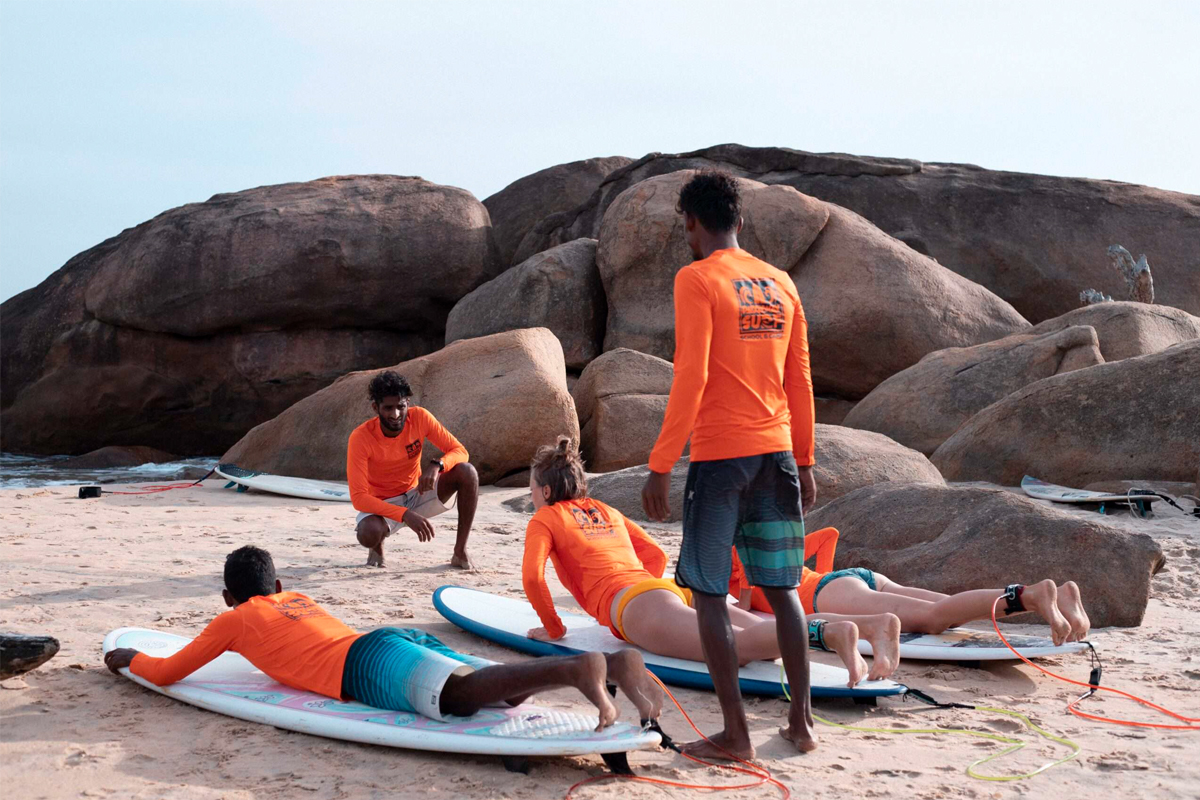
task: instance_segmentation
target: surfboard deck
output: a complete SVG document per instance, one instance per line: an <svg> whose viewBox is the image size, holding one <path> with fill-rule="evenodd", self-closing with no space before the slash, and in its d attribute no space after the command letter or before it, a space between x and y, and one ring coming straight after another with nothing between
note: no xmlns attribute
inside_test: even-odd
<svg viewBox="0 0 1200 800"><path fill-rule="evenodd" d="M618 639L591 618L583 615L558 612L568 632L562 639L552 643L527 638L526 631L542 624L527 600L506 597L457 586L441 586L433 594L434 606L446 619L463 629L495 643L535 656L570 655L586 651L613 652L633 646ZM810 662L811 696L816 697L845 697L865 699L904 694L908 688L891 680L862 682L852 689L845 686L850 676L843 668ZM665 682L673 685L711 690L713 686L705 663L661 656L640 649L648 669ZM757 661L739 669L739 681L743 693L765 696L784 696L779 662Z"/></svg>
<svg viewBox="0 0 1200 800"><path fill-rule="evenodd" d="M187 704L232 717L322 737L401 748L508 757L610 754L657 747L661 736L621 721L598 733L594 731L597 717L525 704L511 708L488 708L471 717L451 717L444 723L416 714L383 710L353 702L345 702L289 688L272 680L237 653L226 653L178 683L159 688L124 669L125 676L151 690ZM103 650L131 647L155 656L169 656L189 643L190 639L159 631L137 628L119 628L106 635Z"/></svg>
<svg viewBox="0 0 1200 800"><path fill-rule="evenodd" d="M1139 494L1137 489L1128 494L1105 493L1075 489L1045 482L1030 476L1024 476L1021 482L1021 488L1030 497L1059 503L1076 504L1122 502L1120 503L1141 502L1149 504L1159 499L1155 493Z"/></svg>
<svg viewBox="0 0 1200 800"><path fill-rule="evenodd" d="M347 502L351 501L348 484L343 483L275 475L243 469L235 464L218 464L215 470L216 474L242 487L281 495L306 499Z"/></svg>
<svg viewBox="0 0 1200 800"><path fill-rule="evenodd" d="M981 662L992 661L1019 660L994 632L952 627L940 634L901 633L899 652L902 659L917 660ZM1008 641L1023 656L1030 659L1084 652L1089 646L1082 642L1054 645L1052 640L1044 637L1006 634ZM858 651L864 655L873 655L873 649L869 641L859 640ZM755 610L750 612L763 619L774 619L772 614Z"/></svg>

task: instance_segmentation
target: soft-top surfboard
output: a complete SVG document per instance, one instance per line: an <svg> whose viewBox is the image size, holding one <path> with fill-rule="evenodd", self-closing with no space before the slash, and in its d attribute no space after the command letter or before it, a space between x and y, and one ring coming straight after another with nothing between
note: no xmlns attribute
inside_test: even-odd
<svg viewBox="0 0 1200 800"><path fill-rule="evenodd" d="M994 632L974 630L965 628L951 628L939 634L901 633L899 652L902 659L921 660L982 662L989 661L1019 660ZM1023 656L1028 659L1084 652L1089 646L1082 642L1055 645L1051 639L1033 636L1006 634L1008 641ZM864 655L873 655L873 647L865 639L858 642L859 652ZM772 614L755 610L751 613L764 619L774 619Z"/></svg>
<svg viewBox="0 0 1200 800"><path fill-rule="evenodd" d="M563 638L551 643L527 638L526 631L542 624L528 601L456 586L441 586L433 594L434 606L446 619L467 631L520 652L538 656L575 654L586 651L613 652L633 646L621 641L591 618L583 615L558 612L568 631ZM865 699L906 693L907 687L889 680L861 682L852 689L847 687L849 676L845 669L810 661L811 695L815 697L848 697ZM713 689L705 663L662 656L641 650L648 669L667 683L690 688ZM783 696L779 662L757 661L739 669L740 684L743 693L768 696Z"/></svg>
<svg viewBox="0 0 1200 800"><path fill-rule="evenodd" d="M158 693L198 707L237 718L312 735L385 746L459 753L522 757L526 756L608 754L655 747L661 743L660 735L620 721L598 733L594 731L598 717L524 704L513 708L488 708L471 717L452 717L443 723L417 714L383 710L353 702L345 702L279 685L237 653L227 652L178 683L159 688L124 669L126 677ZM164 632L135 628L120 628L109 633L102 646L105 651L128 646L154 656L171 656L191 640Z"/></svg>
<svg viewBox="0 0 1200 800"><path fill-rule="evenodd" d="M217 465L215 473L238 485L241 492L248 488L280 495L306 499L351 502L348 485L344 483L283 476L243 469L235 464L226 463Z"/></svg>

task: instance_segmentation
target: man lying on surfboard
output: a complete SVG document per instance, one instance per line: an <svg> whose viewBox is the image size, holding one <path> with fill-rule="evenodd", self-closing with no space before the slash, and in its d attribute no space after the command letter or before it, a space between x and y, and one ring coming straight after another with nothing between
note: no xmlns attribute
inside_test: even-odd
<svg viewBox="0 0 1200 800"><path fill-rule="evenodd" d="M833 528L825 528L805 535L805 560L815 559L815 570L804 567L798 593L806 614L822 616L826 611L842 614L888 614L896 617L903 632L937 634L970 621L989 619L997 598L1004 597L1006 603L996 610L998 617L1025 612L1037 612L1050 626L1054 645L1082 641L1090 630L1090 621L1083 607L1078 586L1071 580L1057 586L1049 579L1027 585L1013 584L1004 589L978 589L950 595L902 585L881 574L861 567L832 570L839 531ZM770 606L761 590L750 586L735 549L729 593L738 598L738 608L770 612Z"/></svg>
<svg viewBox="0 0 1200 800"><path fill-rule="evenodd" d="M544 625L528 632L529 637L549 642L561 638L567 632L556 612L545 578L545 562L552 559L558 578L587 612L619 638L657 654L703 662L703 652L694 609L690 606L691 592L662 577L668 560L664 550L638 525L607 505L586 496L586 472L576 447L564 436L555 447L541 447L532 465L530 489L536 511L527 528L522 573L525 593ZM899 623L890 614L869 616L825 615L824 648L838 653L850 673L850 688L868 676L868 667L856 649L860 634L881 654L869 676L873 680L886 678L898 665ZM775 621L765 621L747 612L730 609L739 664L781 657Z"/></svg>
<svg viewBox="0 0 1200 800"><path fill-rule="evenodd" d="M420 543L431 540L436 533L430 519L447 511L452 496L458 504L457 537L450 565L463 569L474 569L465 549L477 507L479 480L465 447L424 408L409 406L413 392L407 380L390 369L375 376L368 386L369 397L377 417L360 424L350 435L347 452L347 476L352 504L357 511L357 540L370 551L366 565L384 567L383 540L405 525L414 531ZM422 466L423 440L427 438L444 454Z"/></svg>
<svg viewBox="0 0 1200 800"><path fill-rule="evenodd" d="M219 615L197 638L173 656L160 659L127 647L110 650L104 662L115 674L123 667L160 687L181 680L227 651L237 652L273 679L292 688L394 711L417 713L442 721L446 716L469 716L499 701L518 706L535 692L560 687L575 687L599 710L598 731L613 724L619 713L606 692L606 683L615 683L635 705L642 719L657 719L661 710L662 690L649 678L640 654L631 648L611 655L592 653L511 664L498 664L454 651L432 635L416 629L383 628L364 634L356 633L303 594L283 591L269 552L253 546L243 546L226 557L223 598L231 610Z"/></svg>

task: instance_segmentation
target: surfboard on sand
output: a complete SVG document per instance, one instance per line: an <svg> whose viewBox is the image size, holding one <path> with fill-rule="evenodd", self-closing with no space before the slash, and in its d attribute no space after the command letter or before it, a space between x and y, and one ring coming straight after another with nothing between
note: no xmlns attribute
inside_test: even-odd
<svg viewBox="0 0 1200 800"><path fill-rule="evenodd" d="M282 476L243 469L234 464L225 463L217 465L215 473L239 486L239 491L251 489L282 495L306 499L350 502L349 486L344 483Z"/></svg>
<svg viewBox="0 0 1200 800"><path fill-rule="evenodd" d="M1020 660L994 632L952 627L940 634L901 633L899 653L902 659L921 660L981 662L988 661ZM1008 641L1023 656L1028 659L1084 652L1089 648L1084 642L1067 643L1056 646L1051 639L1042 637L1006 634ZM873 648L869 642L861 639L858 644L859 652L864 655L873 655ZM764 619L774 619L772 614L755 610L751 613Z"/></svg>
<svg viewBox="0 0 1200 800"><path fill-rule="evenodd" d="M621 641L589 617L559 611L559 615L569 632L561 639L552 643L531 639L525 635L528 630L542 624L527 600L506 597L456 586L441 586L433 594L434 606L446 619L465 630L488 640L531 655L569 655L587 651L610 653L633 646ZM904 694L908 688L891 680L862 682L852 689L846 686L849 676L845 669L810 661L811 694L815 697L850 697L868 702L877 697ZM713 689L705 663L667 657L640 650L649 670L666 683L690 688ZM742 667L739 672L742 693L768 696L783 696L779 662L757 661Z"/></svg>
<svg viewBox="0 0 1200 800"><path fill-rule="evenodd" d="M659 734L622 722L596 733L597 717L524 704L513 708L488 708L471 717L451 717L444 723L416 714L382 710L354 702L345 702L279 685L236 653L227 652L178 683L159 688L123 669L128 678L156 692L188 704L236 718L323 737L401 748L512 757L611 754L656 747L661 741ZM171 656L191 640L164 632L135 628L120 628L109 633L102 646L105 651L128 646L155 656Z"/></svg>
<svg viewBox="0 0 1200 800"><path fill-rule="evenodd" d="M1030 476L1024 476L1021 482L1021 488L1027 495L1036 499L1047 500L1059 503L1076 504L1119 502L1126 503L1142 501L1148 504L1158 499L1158 493L1151 490L1132 489L1129 493L1106 493L1075 489L1045 482Z"/></svg>

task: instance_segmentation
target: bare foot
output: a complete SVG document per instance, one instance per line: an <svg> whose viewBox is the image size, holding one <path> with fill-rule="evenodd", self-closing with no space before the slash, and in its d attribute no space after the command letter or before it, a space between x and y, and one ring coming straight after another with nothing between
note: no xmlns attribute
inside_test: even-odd
<svg viewBox="0 0 1200 800"><path fill-rule="evenodd" d="M722 730L721 732L709 738L694 741L681 746L681 751L690 756L706 760L732 760L739 759L748 761L754 759L756 752L748 737L743 740L734 741Z"/></svg>
<svg viewBox="0 0 1200 800"><path fill-rule="evenodd" d="M612 725L618 717L618 711L611 701L606 689L607 661L603 653L587 652L571 658L571 683L596 706L599 714L599 724L595 730L598 732Z"/></svg>
<svg viewBox="0 0 1200 800"><path fill-rule="evenodd" d="M1048 579L1035 584L1027 585L1022 592L1021 599L1027 610L1038 613L1051 627L1052 639L1055 645L1059 645L1066 641L1068 636L1071 632L1071 626L1064 617L1057 607L1057 590L1054 582Z"/></svg>
<svg viewBox="0 0 1200 800"><path fill-rule="evenodd" d="M1057 587L1057 607L1072 629L1066 641L1075 642L1085 640L1090 630L1090 620L1083 607L1079 589L1075 582L1069 581Z"/></svg>
<svg viewBox="0 0 1200 800"><path fill-rule="evenodd" d="M607 656L608 676L636 707L642 720L651 720L658 719L662 711L663 694L661 689L648 674L641 653L631 649L624 649L616 653Z"/></svg>
<svg viewBox="0 0 1200 800"><path fill-rule="evenodd" d="M368 555L367 566L381 567L385 566L383 553L381 546L376 548L371 548Z"/></svg>
<svg viewBox="0 0 1200 800"><path fill-rule="evenodd" d="M839 656L849 673L848 687L852 688L865 678L868 673L867 664L858 651L859 628L855 623L848 621L827 621L824 627L824 640L827 646Z"/></svg>
<svg viewBox="0 0 1200 800"><path fill-rule="evenodd" d="M794 724L784 728L779 728L780 736L793 744L799 752L806 753L814 751L818 746L818 740L814 730L810 724L798 729Z"/></svg>
<svg viewBox="0 0 1200 800"><path fill-rule="evenodd" d="M461 553L455 552L450 561L451 566L466 571L474 571L475 567L465 552Z"/></svg>
<svg viewBox="0 0 1200 800"><path fill-rule="evenodd" d="M890 613L875 614L858 623L860 637L870 642L873 651L871 668L868 676L868 680L882 680L890 677L899 666L899 637L901 630L901 623L899 617Z"/></svg>

